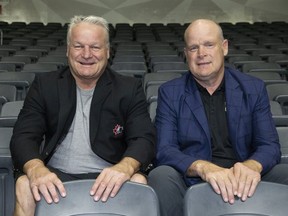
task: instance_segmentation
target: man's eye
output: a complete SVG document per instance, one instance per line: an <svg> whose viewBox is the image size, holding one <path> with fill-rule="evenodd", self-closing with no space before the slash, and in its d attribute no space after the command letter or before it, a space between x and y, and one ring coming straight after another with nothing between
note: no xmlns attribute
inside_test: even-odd
<svg viewBox="0 0 288 216"><path fill-rule="evenodd" d="M96 46L94 46L90 48L94 51L96 51L100 50L100 47Z"/></svg>
<svg viewBox="0 0 288 216"><path fill-rule="evenodd" d="M208 43L204 45L206 48L210 48L214 47L214 44L210 43Z"/></svg>
<svg viewBox="0 0 288 216"><path fill-rule="evenodd" d="M191 52L193 52L197 51L198 47L194 46L196 47L192 46L194 47L190 47L188 50Z"/></svg>
<svg viewBox="0 0 288 216"><path fill-rule="evenodd" d="M77 49L81 49L83 47L80 45L74 45L74 48Z"/></svg>

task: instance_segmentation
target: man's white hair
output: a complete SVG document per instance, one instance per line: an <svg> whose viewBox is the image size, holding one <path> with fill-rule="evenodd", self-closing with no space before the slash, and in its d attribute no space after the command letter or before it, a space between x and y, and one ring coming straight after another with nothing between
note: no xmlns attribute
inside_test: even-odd
<svg viewBox="0 0 288 216"><path fill-rule="evenodd" d="M71 44L70 43L71 31L77 24L82 23L87 23L96 25L100 26L104 28L106 33L106 43L108 48L109 46L109 27L108 23L104 18L92 15L88 16L77 15L71 18L67 33L67 45Z"/></svg>

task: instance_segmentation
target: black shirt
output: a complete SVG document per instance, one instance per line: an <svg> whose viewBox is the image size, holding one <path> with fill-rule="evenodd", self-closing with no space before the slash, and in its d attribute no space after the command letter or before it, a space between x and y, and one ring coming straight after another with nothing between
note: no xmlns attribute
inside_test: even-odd
<svg viewBox="0 0 288 216"><path fill-rule="evenodd" d="M229 137L227 125L226 109L225 90L224 79L220 85L211 96L208 91L198 83L196 81L201 96L209 126L210 130L212 147L212 162L222 167L228 168L232 167L235 162L237 162Z"/></svg>

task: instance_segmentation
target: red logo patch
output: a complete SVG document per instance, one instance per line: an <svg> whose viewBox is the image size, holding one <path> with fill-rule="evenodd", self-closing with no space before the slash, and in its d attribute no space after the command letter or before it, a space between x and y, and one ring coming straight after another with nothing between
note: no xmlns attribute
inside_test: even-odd
<svg viewBox="0 0 288 216"><path fill-rule="evenodd" d="M115 136L120 134L123 133L123 126L121 126L118 124L114 127L113 132Z"/></svg>

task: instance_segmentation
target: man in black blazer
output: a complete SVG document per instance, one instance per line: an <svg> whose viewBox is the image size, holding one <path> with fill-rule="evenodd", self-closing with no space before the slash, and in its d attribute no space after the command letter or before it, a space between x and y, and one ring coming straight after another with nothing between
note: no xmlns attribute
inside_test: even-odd
<svg viewBox="0 0 288 216"><path fill-rule="evenodd" d="M10 147L16 175L16 203L14 215L34 215L36 201L40 200L41 194L48 203L59 202L58 191L62 197L67 195L62 181L90 178L96 178L95 182L91 189L90 193L96 201L100 200L105 201L110 197L114 197L124 182L129 180L141 183L147 183L144 175L140 174L142 170L146 170L155 154L155 131L149 116L141 81L130 77L124 77L114 72L108 67L109 49L109 39L108 24L103 18L92 16L85 17L75 16L71 21L67 36L67 54L69 65L69 69L59 72L53 72L42 74L36 77L29 90L15 126Z"/></svg>

